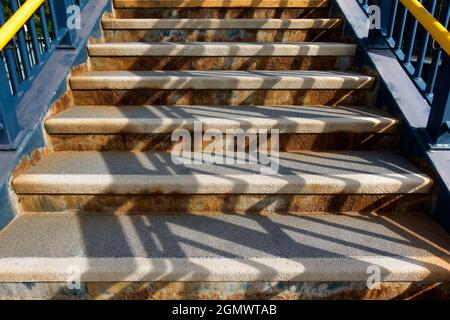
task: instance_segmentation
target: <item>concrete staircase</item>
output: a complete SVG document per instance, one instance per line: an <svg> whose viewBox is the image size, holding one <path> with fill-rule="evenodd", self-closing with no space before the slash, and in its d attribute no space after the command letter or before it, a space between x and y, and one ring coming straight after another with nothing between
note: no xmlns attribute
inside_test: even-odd
<svg viewBox="0 0 450 320"><path fill-rule="evenodd" d="M69 267L79 267L84 288L81 298L172 298L176 297L245 298L251 297L319 298L348 297L385 298L412 296L433 284L433 290L444 292L448 287L434 284L450 281L450 238L426 215L432 204L433 180L395 151L400 121L373 103L377 78L358 69L354 63L357 47L342 38L342 20L329 16L329 0L272 1L218 0L189 1L115 0L114 15L103 18L103 38L88 46L90 70L74 73L69 82L75 104L51 115L45 123L51 153L17 174L12 183L22 214L0 234L0 282L58 283L45 294L54 297L73 297L74 293L63 289ZM234 162L225 164L175 163L171 152L181 144L170 139L174 130L184 129L204 150L212 141L195 135L194 129L199 121L205 130L218 130L238 134L240 130L280 130L278 139L269 134L267 145L279 145L279 162L276 174L262 174L265 165ZM380 269L381 288L367 288L368 270L374 265Z"/></svg>

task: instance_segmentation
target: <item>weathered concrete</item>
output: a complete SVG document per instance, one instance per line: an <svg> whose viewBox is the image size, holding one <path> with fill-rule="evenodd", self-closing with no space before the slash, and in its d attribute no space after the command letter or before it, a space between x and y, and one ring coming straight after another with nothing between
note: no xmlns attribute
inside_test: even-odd
<svg viewBox="0 0 450 320"><path fill-rule="evenodd" d="M39 212L50 213L83 214L128 215L182 215L233 214L256 215L271 215L275 213L298 215L308 215L320 213L330 213L335 214L359 212L364 213L383 213L430 212L432 205L432 198L430 194L388 194L374 195L360 194L356 195L346 194L322 195L283 194L263 195L259 194L225 195L195 195L191 194L147 195L111 195L107 194L97 195L19 195L18 199L23 213L32 214Z"/></svg>
<svg viewBox="0 0 450 320"><path fill-rule="evenodd" d="M276 0L259 0L256 2L252 0L229 0L225 1L221 0L166 0L162 1L156 0L114 0L114 7L119 8L164 8L205 7L215 8L222 7L230 8L235 7L274 8L280 7L287 8L306 8L325 7L329 6L329 0L288 0L281 3Z"/></svg>
<svg viewBox="0 0 450 320"><path fill-rule="evenodd" d="M175 165L170 153L90 152L57 152L45 158L25 173L14 179L13 183L15 191L20 194L142 194L150 193L163 194L177 193L190 194L353 194L428 193L432 186L432 180L420 172L401 157L386 152L304 153L280 153L279 167L276 175L270 176L261 175L261 169L267 167L261 164L228 165L189 164Z"/></svg>
<svg viewBox="0 0 450 320"><path fill-rule="evenodd" d="M92 71L117 71L121 70L136 71L161 70L201 70L205 71L210 70L270 70L274 71L291 70L304 70L345 71L349 70L353 64L354 58L349 56L298 56L282 57L278 56L236 57L198 57L176 56L130 56L126 57L122 56L93 56L90 60Z"/></svg>
<svg viewBox="0 0 450 320"><path fill-rule="evenodd" d="M295 105L315 106L320 105L337 106L368 105L373 105L373 91L369 90L345 90L341 89L335 90L324 89L300 90L266 90L262 89L254 90L235 90L231 89L227 90L223 89L213 90L184 90L135 89L127 90L87 90L74 90L73 92L76 104L80 106L93 105L209 105L224 105L228 106L249 105L282 105L284 106Z"/></svg>
<svg viewBox="0 0 450 320"><path fill-rule="evenodd" d="M128 43L120 43L92 44L88 46L89 56L187 56L191 57L202 56L208 57L233 56L355 56L356 46L351 44L335 43L235 43L134 43L130 42Z"/></svg>
<svg viewBox="0 0 450 320"><path fill-rule="evenodd" d="M105 42L123 42L132 41L155 42L302 42L309 41L313 42L318 41L338 41L342 40L342 33L340 29L288 29L284 30L272 29L240 29L239 27L235 29L179 29L175 30L167 29L134 29L130 30L126 29L105 29L103 32Z"/></svg>
<svg viewBox="0 0 450 320"><path fill-rule="evenodd" d="M397 121L384 112L376 109L361 107L327 107L323 106L313 107L291 106L287 107L279 106L243 106L237 107L215 106L186 106L182 107L166 106L87 106L83 107L74 107L48 119L45 124L48 134L85 134L94 133L101 134L124 133L171 133L175 130L183 128L192 132L196 123L202 123L202 130L217 129L226 132L234 132L239 129L247 130L278 129L280 133L334 133L339 132L358 133L371 133L394 132L397 126Z"/></svg>
<svg viewBox="0 0 450 320"><path fill-rule="evenodd" d="M432 205L432 180L399 156L386 152L292 152L306 149L323 150L392 148L398 122L387 114L368 108L332 108L341 105L371 105L375 79L366 75L332 72L304 72L299 69L349 71L355 46L317 42L341 41L342 20L327 17L328 0L276 1L271 0L189 1L116 0L117 19L104 19L105 36L100 42L129 42L90 46L91 66L95 71L132 71L127 73L84 73L78 70L72 80L74 103L82 107L68 109L46 122L54 150L72 150L77 152L57 152L38 161L24 161L19 168L14 183L23 215L0 234L0 291L0 297L31 298L109 299L114 298L285 298L415 298L428 295L449 297L450 265L450 238L426 216L404 214L414 212L429 212ZM128 151L171 151L170 132L178 127L192 130L193 120L203 120L206 129L277 128L282 131L280 138L282 154L279 176L260 175L261 166L229 165L173 165L168 153ZM376 265L380 268L382 279L380 289L366 289L367 267ZM82 290L69 290L65 284L70 268L75 266L82 272ZM209 72L142 72L138 70L228 70ZM134 44L129 41L176 41L180 44L148 43ZM79 152L83 150L128 150L124 152ZM276 71L235 72L260 69ZM325 212L351 215L321 215ZM211 42L194 45L188 41ZM354 212L367 212L371 215L358 215ZM378 216L374 212L394 214Z"/></svg>
<svg viewBox="0 0 450 320"><path fill-rule="evenodd" d="M278 30L282 31L286 30L321 29L340 29L343 21L339 19L330 19L324 18L322 19L103 19L102 24L104 29L123 29L127 30L140 29L172 30L177 29L201 29L205 30L222 29L231 29Z"/></svg>
<svg viewBox="0 0 450 320"><path fill-rule="evenodd" d="M55 151L161 151L168 152L173 150L178 143L171 140L171 134L144 134L121 133L117 134L51 134L49 138L52 146ZM397 133L391 133L387 132L379 133L362 133L339 132L335 133L292 134L279 134L279 150L283 152L296 152L308 150L315 151L378 150L392 150L395 146L397 139ZM203 139L202 144L204 149L212 142ZM269 147L271 146L272 138L269 134L268 143ZM248 144L248 140L246 140L246 147Z"/></svg>
<svg viewBox="0 0 450 320"><path fill-rule="evenodd" d="M125 71L107 72L95 71L72 77L69 81L73 90L85 90L106 89L110 90L139 89L159 89L168 90L173 89L182 90L190 89L199 90L238 89L242 90L257 89L287 90L292 89L298 90L313 89L318 90L322 89L356 90L372 89L375 83L374 77L353 73L317 71L224 71L217 72L211 71Z"/></svg>
<svg viewBox="0 0 450 320"><path fill-rule="evenodd" d="M336 299L356 299L379 300L394 299L417 300L450 299L450 283L416 282L381 282L379 288L375 287L369 289L366 282L301 282L297 281L283 282L270 281L232 282L226 282L88 282L81 283L81 290L69 290L66 283L10 283L0 284L0 299L38 299L79 300L91 299L100 300L182 300L263 300Z"/></svg>
<svg viewBox="0 0 450 320"><path fill-rule="evenodd" d="M243 19L247 18L266 19L271 19L275 18L282 19L300 19L323 18L329 16L329 7L299 8L260 8L250 7L228 8L224 7L210 8L191 8L187 7L181 8L131 8L115 8L115 18L120 18L131 19L135 18L156 19L182 18L199 19Z"/></svg>

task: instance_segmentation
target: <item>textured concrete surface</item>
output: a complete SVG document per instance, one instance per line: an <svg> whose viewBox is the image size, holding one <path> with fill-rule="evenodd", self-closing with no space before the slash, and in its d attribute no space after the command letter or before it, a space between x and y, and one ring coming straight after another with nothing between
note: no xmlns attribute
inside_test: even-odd
<svg viewBox="0 0 450 320"><path fill-rule="evenodd" d="M154 29L158 30L173 29L245 29L271 30L275 29L280 30L324 29L336 29L340 28L342 24L342 20L338 19L333 19L324 18L320 19L225 19L227 20L219 19L103 19L102 24L105 29L123 29L127 30L138 29Z"/></svg>
<svg viewBox="0 0 450 320"><path fill-rule="evenodd" d="M329 4L329 0L286 0L281 3L276 0L259 0L256 2L253 0L225 0L227 1L219 0L166 0L162 1L158 0L114 0L114 8L147 8L160 7L167 8L176 7L174 8L193 7L253 7L275 8L280 7L287 8L285 7L292 8L327 7Z"/></svg>
<svg viewBox="0 0 450 320"><path fill-rule="evenodd" d="M238 27L234 29L104 29L103 33L106 42L132 42L136 41L145 42L280 42L331 41L338 41L342 40L342 32L340 28L326 29L286 29L282 30L276 29L242 29Z"/></svg>
<svg viewBox="0 0 450 320"><path fill-rule="evenodd" d="M219 56L213 56L209 57L203 56L197 57L183 56L91 56L90 63L92 71L117 71L121 70L134 71L163 70L200 70L204 71L213 70L270 70L274 71L293 70L345 71L349 70L353 64L354 58L350 56L244 56Z"/></svg>
<svg viewBox="0 0 450 320"><path fill-rule="evenodd" d="M266 195L256 194L156 194L149 195L109 194L90 195L52 194L18 195L22 213L31 214L40 212L51 213L121 215L199 215L222 214L261 215L270 215L276 213L297 215L301 216L322 213L330 213L335 214L359 212L364 213L381 213L430 212L432 207L432 196L428 194L336 194L329 195L279 194L270 194Z"/></svg>
<svg viewBox="0 0 450 320"><path fill-rule="evenodd" d="M170 106L87 106L83 107L73 107L47 120L45 125L48 133L52 134L73 133L79 134L94 133L171 133L180 127L193 132L195 123L201 122L203 130L214 129L233 131L237 129L268 129L278 129L282 133L320 133L343 132L392 132L396 129L397 121L384 112L375 109L360 107L313 107L291 106L287 107L279 106L244 106L240 107L212 106L186 106L182 107Z"/></svg>
<svg viewBox="0 0 450 320"><path fill-rule="evenodd" d="M230 8L224 7L202 8L197 7L193 8L186 7L182 8L115 8L115 18L126 18L165 19L181 18L198 19L212 18L221 19L238 19L249 18L270 19L272 18L283 19L323 18L329 16L329 8L325 7L313 8L260 8L242 7Z"/></svg>
<svg viewBox="0 0 450 320"><path fill-rule="evenodd" d="M107 71L98 71L88 72L70 79L71 88L75 90L116 89L213 89L274 89L278 90L289 89L372 89L375 83L374 77L353 73L318 71L220 71Z"/></svg>
<svg viewBox="0 0 450 320"><path fill-rule="evenodd" d="M260 217L223 216L187 217L98 217L52 216L40 215L19 218L0 234L0 282L32 281L66 281L70 266L79 267L84 281L253 281L365 281L368 277L368 266L375 265L380 268L381 281L450 281L449 236L427 217L411 215L389 216L314 216L304 217L282 216Z"/></svg>
<svg viewBox="0 0 450 320"><path fill-rule="evenodd" d="M297 56L301 55L322 56L351 56L355 55L356 45L340 43L254 43L228 43L223 43L118 43L92 44L88 46L90 56L192 56L276 56Z"/></svg>
<svg viewBox="0 0 450 320"><path fill-rule="evenodd" d="M432 186L432 180L401 157L388 152L361 152L321 153L308 152L296 153L280 153L278 161L273 160L272 164L280 163L276 176L261 175L263 168L270 167L260 164L191 164L175 165L170 153L136 152L57 152L38 162L36 166L14 179L13 184L15 191L20 194L136 194L155 193L169 194L173 193L196 194L327 194L347 193L352 194L428 193Z"/></svg>
<svg viewBox="0 0 450 320"><path fill-rule="evenodd" d="M57 282L47 283L38 282L26 283L0 283L0 299L48 299L77 300L81 299L110 300L129 300L133 299L146 300L250 300L269 300L330 299L358 299L379 300L392 299L419 300L448 299L450 295L450 283L414 282L382 282L379 287L368 288L366 281L334 281L330 282L322 281L311 281L307 282L295 281L280 282L276 281L228 282L145 282L87 282L81 283L81 289L70 290L66 283Z"/></svg>
<svg viewBox="0 0 450 320"><path fill-rule="evenodd" d="M176 89L170 90L151 89L95 90L74 90L73 94L77 105L81 106L98 105L224 105L228 106L249 105L281 105L285 106L294 105L314 106L318 105L337 106L343 106L372 105L373 91L369 90L349 89L350 90L335 89L331 90L327 89L284 90L262 89L245 90L221 89L207 89L203 90L195 89L180 90Z"/></svg>
<svg viewBox="0 0 450 320"><path fill-rule="evenodd" d="M172 141L171 133L129 133L124 127L121 133L114 133L110 134L98 133L79 134L75 133L50 134L49 138L54 151L159 151L170 152L181 143ZM279 151L284 152L317 151L335 151L358 150L362 151L385 150L391 150L395 146L397 133L388 131L379 133L373 133L369 132L363 133L359 132L355 133L342 131L334 133L281 133L279 136ZM204 149L213 142L203 139L202 144ZM271 145L274 139L271 135L267 144Z"/></svg>

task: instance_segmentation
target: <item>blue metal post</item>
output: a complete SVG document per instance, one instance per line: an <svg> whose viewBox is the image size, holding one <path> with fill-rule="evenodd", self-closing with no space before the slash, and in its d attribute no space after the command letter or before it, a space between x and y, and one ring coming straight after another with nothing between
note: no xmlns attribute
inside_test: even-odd
<svg viewBox="0 0 450 320"><path fill-rule="evenodd" d="M15 106L13 102L13 98L11 90L9 86L9 82L6 68L3 62L3 54L0 54L0 124L0 149L13 149L16 142L21 132L16 113Z"/></svg>
<svg viewBox="0 0 450 320"><path fill-rule="evenodd" d="M52 4L53 9L56 16L56 21L58 28L58 34L57 38L60 39L57 47L63 47L72 48L75 46L77 39L77 29L68 29L68 21L70 12L67 11L69 7L75 4L74 0L49 0Z"/></svg>
<svg viewBox="0 0 450 320"><path fill-rule="evenodd" d="M380 29L374 28L369 30L368 43L369 48L376 49L383 49L390 48L386 40L386 36L389 34L389 30L392 17L393 14L396 9L393 5L392 0L372 0L369 4L374 6L378 6L381 12L380 23Z"/></svg>
<svg viewBox="0 0 450 320"><path fill-rule="evenodd" d="M431 109L427 127L427 132L431 139L432 148L437 149L450 149L450 56L444 53L444 55L436 84L435 93Z"/></svg>

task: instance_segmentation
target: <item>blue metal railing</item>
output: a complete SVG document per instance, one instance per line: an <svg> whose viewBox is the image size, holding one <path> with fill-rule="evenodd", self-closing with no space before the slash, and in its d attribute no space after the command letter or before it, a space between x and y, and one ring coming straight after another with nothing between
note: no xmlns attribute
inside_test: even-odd
<svg viewBox="0 0 450 320"><path fill-rule="evenodd" d="M78 5L81 9L89 0L46 0L18 33L0 53L0 149L15 149L20 139L23 135L16 112L16 105L51 54L57 48L72 48L77 39L77 30L67 28L67 22L70 13L66 10L73 5ZM27 0L0 0L0 28Z"/></svg>
<svg viewBox="0 0 450 320"><path fill-rule="evenodd" d="M371 5L377 5L381 10L381 29L371 29L367 40L370 48L390 48L409 76L431 107L426 131L429 137L431 145L436 148L450 149L450 58L448 53L444 51L417 18L413 16L400 0L356 0L368 15L373 13ZM450 17L450 0L423 0L419 1L444 27L448 29Z"/></svg>

